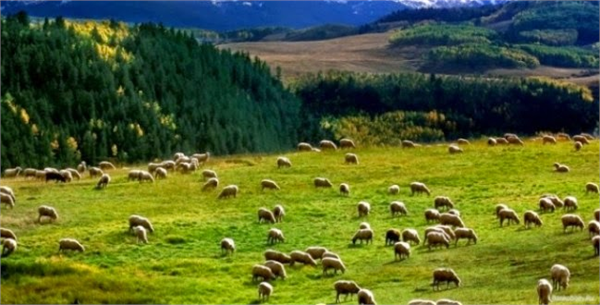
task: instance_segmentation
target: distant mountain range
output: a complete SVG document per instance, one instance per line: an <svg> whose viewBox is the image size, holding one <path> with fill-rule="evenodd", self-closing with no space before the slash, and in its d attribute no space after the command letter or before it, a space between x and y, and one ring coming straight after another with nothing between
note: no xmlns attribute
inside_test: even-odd
<svg viewBox="0 0 600 305"><path fill-rule="evenodd" d="M240 1L236 0L190 1L32 1L10 1L1 1L1 11L3 15L25 10L32 16L45 17L63 16L69 18L94 19L114 19L133 23L146 22L160 22L168 26L181 27L194 27L217 31L226 31L247 28L271 26L281 26L295 28L302 28L331 23L354 25L359 25L371 22L396 10L426 7L438 7L467 6L494 3L501 0L410 0L366 1L327 0L313 1Z"/></svg>

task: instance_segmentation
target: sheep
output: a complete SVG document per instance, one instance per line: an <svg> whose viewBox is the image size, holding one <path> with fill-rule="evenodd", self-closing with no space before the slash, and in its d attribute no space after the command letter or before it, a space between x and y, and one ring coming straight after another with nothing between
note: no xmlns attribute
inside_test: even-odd
<svg viewBox="0 0 600 305"><path fill-rule="evenodd" d="M39 180L45 180L46 176L46 172L42 170L36 170L35 173L35 178Z"/></svg>
<svg viewBox="0 0 600 305"><path fill-rule="evenodd" d="M312 151L313 149L313 147L308 143L302 142L297 145L297 150L300 151Z"/></svg>
<svg viewBox="0 0 600 305"><path fill-rule="evenodd" d="M430 195L430 191L424 183L417 182L413 182L410 184L411 194L412 195L416 194L415 193L419 194L420 193L426 193L429 197Z"/></svg>
<svg viewBox="0 0 600 305"><path fill-rule="evenodd" d="M284 167L288 167L288 168L292 166L292 164L290 160L288 158L284 157L278 157L277 160L277 167L279 168Z"/></svg>
<svg viewBox="0 0 600 305"><path fill-rule="evenodd" d="M46 167L45 169L44 167L44 171L47 173L52 173L59 174L59 170L55 168L50 167Z"/></svg>
<svg viewBox="0 0 600 305"><path fill-rule="evenodd" d="M261 190L268 189L280 190L280 188L276 182L272 180L268 179L265 179L261 181Z"/></svg>
<svg viewBox="0 0 600 305"><path fill-rule="evenodd" d="M271 269L267 267L262 265L257 264L253 266L252 271L252 280L255 281L259 279L257 278L263 278L264 281L274 280L275 276L271 270Z"/></svg>
<svg viewBox="0 0 600 305"><path fill-rule="evenodd" d="M81 175L76 169L70 168L66 168L65 171L68 171L70 173L72 178L77 178L77 180L81 180Z"/></svg>
<svg viewBox="0 0 600 305"><path fill-rule="evenodd" d="M352 243L355 244L355 241L360 240L361 245L364 239L368 245L369 241L372 243L374 233L372 229L368 228L369 229L359 229L354 235L352 239Z"/></svg>
<svg viewBox="0 0 600 305"><path fill-rule="evenodd" d="M488 146L493 146L497 145L497 143L496 139L492 138L488 138L487 142Z"/></svg>
<svg viewBox="0 0 600 305"><path fill-rule="evenodd" d="M337 146L332 141L326 140L322 140L321 142L320 140L319 146L321 150L337 150Z"/></svg>
<svg viewBox="0 0 600 305"><path fill-rule="evenodd" d="M478 238L474 230L469 228L458 228L454 230L455 238L455 245L456 247L459 240L460 239L466 239L468 240L467 245L468 243L469 245L472 240L476 245L477 243Z"/></svg>
<svg viewBox="0 0 600 305"><path fill-rule="evenodd" d="M409 140L403 140L401 143L401 147L404 148L412 148L416 147L416 144L413 142Z"/></svg>
<svg viewBox="0 0 600 305"><path fill-rule="evenodd" d="M195 171L196 171L198 167L197 163L193 162L183 162L178 165L178 168L182 174L190 174Z"/></svg>
<svg viewBox="0 0 600 305"><path fill-rule="evenodd" d="M190 157L186 156L179 156L179 157L175 159L176 166L178 166L182 164L183 163L191 163L192 161L192 159Z"/></svg>
<svg viewBox="0 0 600 305"><path fill-rule="evenodd" d="M509 141L507 139L503 138L497 138L495 139L497 144L501 145L505 145L509 144Z"/></svg>
<svg viewBox="0 0 600 305"><path fill-rule="evenodd" d="M50 172L46 172L45 177L45 181L47 182L53 180L54 180L57 182L61 182L66 183L67 181L67 179L60 173Z"/></svg>
<svg viewBox="0 0 600 305"><path fill-rule="evenodd" d="M170 170L174 171L176 168L176 162L175 162L171 160L166 160L160 163L160 167L162 167L166 169L166 170Z"/></svg>
<svg viewBox="0 0 600 305"><path fill-rule="evenodd" d="M583 146L581 142L574 142L574 147L575 151L580 151Z"/></svg>
<svg viewBox="0 0 600 305"><path fill-rule="evenodd" d="M285 242L285 239L283 234L281 230L275 228L271 228L268 232L267 237L267 243L273 244L276 242Z"/></svg>
<svg viewBox="0 0 600 305"><path fill-rule="evenodd" d="M435 226L433 228L440 229L442 231L447 235L450 240L452 240L456 238L454 231L451 226L443 225L439 224ZM426 231L431 228L433 227L431 227L430 227L426 229Z"/></svg>
<svg viewBox="0 0 600 305"><path fill-rule="evenodd" d="M13 190L9 187L7 186L0 186L0 193L3 193L9 195L16 203L16 197Z"/></svg>
<svg viewBox="0 0 600 305"><path fill-rule="evenodd" d="M210 152L206 152L204 153L196 153L192 155L192 159L193 158L197 159L199 163L206 163L209 161L210 157Z"/></svg>
<svg viewBox="0 0 600 305"><path fill-rule="evenodd" d="M276 277L280 277L281 279L285 279L287 276L285 269L285 268L282 263L279 262L274 260L268 260L263 264L270 269Z"/></svg>
<svg viewBox="0 0 600 305"><path fill-rule="evenodd" d="M534 224L537 227L539 227L543 225L543 223L539 216L536 212L529 210L524 213L524 223L526 228L530 228L530 224Z"/></svg>
<svg viewBox="0 0 600 305"><path fill-rule="evenodd" d="M341 183L339 187L340 194L347 196L349 196L350 192L350 188L349 184L345 183Z"/></svg>
<svg viewBox="0 0 600 305"><path fill-rule="evenodd" d="M600 222L593 220L588 223L588 232L590 236L600 235Z"/></svg>
<svg viewBox="0 0 600 305"><path fill-rule="evenodd" d="M388 193L392 195L397 195L399 193L400 189L401 188L397 185L393 185L388 188Z"/></svg>
<svg viewBox="0 0 600 305"><path fill-rule="evenodd" d="M511 136L506 138L509 144L519 145L523 146L524 144L524 142L519 138L515 136Z"/></svg>
<svg viewBox="0 0 600 305"><path fill-rule="evenodd" d="M0 228L0 238L7 238L17 240L17 236L16 235L12 230L4 228Z"/></svg>
<svg viewBox="0 0 600 305"><path fill-rule="evenodd" d="M426 234L425 242L428 246L428 248L430 251L432 246L445 245L448 249L450 245L450 241L448 237L449 236L444 233L440 232L430 232Z"/></svg>
<svg viewBox="0 0 600 305"><path fill-rule="evenodd" d="M550 304L551 300L552 292L552 285L545 279L540 279L538 282L536 290L537 290L538 296L538 301L540 305L545 305Z"/></svg>
<svg viewBox="0 0 600 305"><path fill-rule="evenodd" d="M272 260L277 261L283 264L292 262L291 261L291 257L288 255L284 253L277 251L268 249L264 254L265 260Z"/></svg>
<svg viewBox="0 0 600 305"><path fill-rule="evenodd" d="M85 161L82 161L79 165L78 163L77 170L79 173L83 173L87 170L87 166Z"/></svg>
<svg viewBox="0 0 600 305"><path fill-rule="evenodd" d="M597 220L595 221L600 221L600 209L596 209L594 212L594 218Z"/></svg>
<svg viewBox="0 0 600 305"><path fill-rule="evenodd" d="M346 268L342 261L338 259L330 257L322 258L323 275L327 275L327 270L332 269L334 270L334 274L336 274L339 269L341 271L341 273L345 273Z"/></svg>
<svg viewBox="0 0 600 305"><path fill-rule="evenodd" d="M447 208L445 209L450 209L454 208L454 204L449 197L443 196L436 196L434 200L434 207L439 210L443 207Z"/></svg>
<svg viewBox="0 0 600 305"><path fill-rule="evenodd" d="M140 171L138 178L139 182L141 183L146 181L152 183L154 183L154 178L150 172L144 171Z"/></svg>
<svg viewBox="0 0 600 305"><path fill-rule="evenodd" d="M457 141L458 144L461 145L470 145L470 143L467 139L461 138L460 137Z"/></svg>
<svg viewBox="0 0 600 305"><path fill-rule="evenodd" d="M334 283L334 288L336 291L336 303L340 303L340 295L345 295L345 298L347 298L348 293L352 299L352 294L357 294L361 288L358 286L356 282L352 281L343 280L339 280Z"/></svg>
<svg viewBox="0 0 600 305"><path fill-rule="evenodd" d="M136 242L138 243L141 241L147 244L148 242L146 229L142 226L135 226L133 229L134 233L136 236Z"/></svg>
<svg viewBox="0 0 600 305"><path fill-rule="evenodd" d="M116 169L116 168L111 162L105 161L103 161L99 163L98 167L103 170Z"/></svg>
<svg viewBox="0 0 600 305"><path fill-rule="evenodd" d="M396 216L397 214L406 215L407 215L407 209L404 203L402 202L396 201L392 201L389 206L392 217Z"/></svg>
<svg viewBox="0 0 600 305"><path fill-rule="evenodd" d="M584 137L588 140L590 140L590 141L595 139L596 138L592 135L588 133L581 133L580 135Z"/></svg>
<svg viewBox="0 0 600 305"><path fill-rule="evenodd" d="M555 137L548 135L544 135L542 139L543 145L547 144L545 143L556 144L557 142L557 141Z"/></svg>
<svg viewBox="0 0 600 305"><path fill-rule="evenodd" d="M504 220L508 220L508 224L509 226L511 222L515 222L517 224L521 223L515 211L511 209L507 208L503 209L498 212L498 216L500 219L500 227L502 227Z"/></svg>
<svg viewBox="0 0 600 305"><path fill-rule="evenodd" d="M560 208L564 206L564 202L559 198L555 195L549 194L545 194L540 198L546 198L548 199L554 204L555 208Z"/></svg>
<svg viewBox="0 0 600 305"><path fill-rule="evenodd" d="M13 239L4 239L2 242L2 250L1 257L7 257L17 249L17 241Z"/></svg>
<svg viewBox="0 0 600 305"><path fill-rule="evenodd" d="M410 247L409 243L405 242L396 242L394 245L394 252L395 260L398 256L401 261L403 257L405 258L409 258L410 256Z"/></svg>
<svg viewBox="0 0 600 305"><path fill-rule="evenodd" d="M182 152L178 152L174 154L173 159L174 160L176 160L180 158L185 157L185 154Z"/></svg>
<svg viewBox="0 0 600 305"><path fill-rule="evenodd" d="M37 222L40 223L41 223L41 218L45 216L45 217L49 217L51 220L56 221L58 218L58 214L56 210L52 207L44 205L43 205L38 208L38 214L39 214Z"/></svg>
<svg viewBox="0 0 600 305"><path fill-rule="evenodd" d="M359 226L359 229L369 229L371 228L369 223L365 222L361 222Z"/></svg>
<svg viewBox="0 0 600 305"><path fill-rule="evenodd" d="M154 175L156 179L166 179L168 175L168 173L166 169L162 167L157 167L154 173Z"/></svg>
<svg viewBox="0 0 600 305"><path fill-rule="evenodd" d="M358 302L359 305L364 305L362 304L369 305L375 305L377 304L374 298L373 294L370 290L364 289L361 288L358 292L357 294Z"/></svg>
<svg viewBox="0 0 600 305"><path fill-rule="evenodd" d="M345 164L359 164L358 156L355 154L351 153L347 153L345 156Z"/></svg>
<svg viewBox="0 0 600 305"><path fill-rule="evenodd" d="M444 213L440 215L440 224L445 225L450 225L456 227L465 227L464 223L460 217L456 215L448 213Z"/></svg>
<svg viewBox="0 0 600 305"><path fill-rule="evenodd" d="M552 283L554 288L558 291L562 288L564 291L567 287L568 288L570 276L570 272L568 268L562 265L558 264L554 264L551 268L551 277Z"/></svg>
<svg viewBox="0 0 600 305"><path fill-rule="evenodd" d="M36 178L36 174L37 170L32 168L27 168L23 170L23 175L26 179L31 177Z"/></svg>
<svg viewBox="0 0 600 305"><path fill-rule="evenodd" d="M572 137L573 141L578 142L585 145L585 144L589 144L589 143L588 139L581 135L576 135Z"/></svg>
<svg viewBox="0 0 600 305"><path fill-rule="evenodd" d="M370 205L368 202L362 201L357 204L358 216L359 218L363 216L368 216L370 212Z"/></svg>
<svg viewBox="0 0 600 305"><path fill-rule="evenodd" d="M0 204L6 204L7 207L11 206L11 209L13 209L15 205L15 201L13 199L9 194L1 193L0 194Z"/></svg>
<svg viewBox="0 0 600 305"><path fill-rule="evenodd" d="M224 251L225 255L229 254L233 254L235 251L235 244L233 239L231 238L223 238L221 241L220 246L221 244L221 250L222 254Z"/></svg>
<svg viewBox="0 0 600 305"><path fill-rule="evenodd" d="M440 214L438 210L434 209L427 209L425 212L425 218L428 224L431 221L438 221L439 223L440 215Z"/></svg>
<svg viewBox="0 0 600 305"><path fill-rule="evenodd" d="M418 235L418 233L415 229L407 228L402 231L402 240L405 242L412 242L418 245L421 241Z"/></svg>
<svg viewBox="0 0 600 305"><path fill-rule="evenodd" d="M600 235L597 235L592 238L592 244L594 248L594 253L597 257L598 256L600 255Z"/></svg>
<svg viewBox="0 0 600 305"><path fill-rule="evenodd" d="M59 253L64 250L71 250L75 251L84 252L85 251L85 247L78 241L74 239L70 238L66 238L59 240Z"/></svg>
<svg viewBox="0 0 600 305"><path fill-rule="evenodd" d="M446 282L448 287L450 282L451 282L455 283L456 287L460 287L461 283L461 281L457 274L453 269L449 268L439 268L434 270L433 275L433 282L432 286L437 287L438 291L440 282Z"/></svg>
<svg viewBox="0 0 600 305"><path fill-rule="evenodd" d="M131 215L128 220L129 224L129 231L131 231L134 227L138 226L142 226L150 232L153 233L154 231L153 227L151 223L147 218L137 215Z"/></svg>
<svg viewBox="0 0 600 305"><path fill-rule="evenodd" d="M290 262L290 266L292 266L297 262L303 263L305 265L310 265L316 267L316 263L315 261L308 253L295 250L297 251L292 251L290 254L291 261Z"/></svg>
<svg viewBox="0 0 600 305"><path fill-rule="evenodd" d="M67 182L72 182L73 178L73 176L70 171L65 170L61 170L60 169L59 174L62 175L66 183Z"/></svg>
<svg viewBox="0 0 600 305"><path fill-rule="evenodd" d="M554 212L555 210L555 206L551 199L544 197L539 200L539 205L540 211L545 212L549 211Z"/></svg>
<svg viewBox="0 0 600 305"><path fill-rule="evenodd" d="M258 213L258 221L260 224L263 220L270 223L275 223L276 221L274 214L272 212L265 208L259 208Z"/></svg>
<svg viewBox="0 0 600 305"><path fill-rule="evenodd" d="M435 305L463 305L460 302L448 299L440 299L436 301Z"/></svg>
<svg viewBox="0 0 600 305"><path fill-rule="evenodd" d="M399 230L395 229L391 229L387 230L385 238L385 245L392 245L400 241L401 241L401 234Z"/></svg>
<svg viewBox="0 0 600 305"><path fill-rule="evenodd" d="M106 173L102 175L98 182L96 186L97 189L105 188L110 182L111 181L111 177L107 174Z"/></svg>
<svg viewBox="0 0 600 305"><path fill-rule="evenodd" d="M217 173L215 171L206 169L202 171L202 176L204 179L217 178Z"/></svg>
<svg viewBox="0 0 600 305"><path fill-rule="evenodd" d="M558 163L554 163L553 165L555 168L555 172L564 173L568 172L570 171L569 167L563 164Z"/></svg>
<svg viewBox="0 0 600 305"><path fill-rule="evenodd" d="M103 170L97 167L92 167L90 168L89 169L89 173L91 178L97 177L98 176L102 176L104 172L103 171Z"/></svg>
<svg viewBox="0 0 600 305"><path fill-rule="evenodd" d="M218 199L232 197L236 198L238 191L239 193L239 188L235 185L229 185L225 187L224 187L221 192L218 196Z"/></svg>
<svg viewBox="0 0 600 305"><path fill-rule="evenodd" d="M150 162L152 163L148 163L148 167L147 168L148 172L153 173L160 167L161 167L162 163L156 163ZM134 178L132 177L131 179L133 180ZM131 171L130 172L131 174Z"/></svg>
<svg viewBox="0 0 600 305"><path fill-rule="evenodd" d="M326 188L331 188L332 186L332 184L328 179L320 177L318 177L313 179L314 186L317 188L321 187Z"/></svg>
<svg viewBox="0 0 600 305"><path fill-rule="evenodd" d="M448 151L450 154L463 153L463 149L455 145L449 145L448 147Z"/></svg>
<svg viewBox="0 0 600 305"><path fill-rule="evenodd" d="M566 232L567 227L579 227L581 231L582 229L583 231L584 224L583 220L578 215L572 214L566 214L561 217L561 219L563 226L563 232Z"/></svg>
<svg viewBox="0 0 600 305"><path fill-rule="evenodd" d="M22 172L22 168L20 167L16 167L14 168L10 168L5 170L4 173L4 177L7 178L11 178L18 177L18 175Z"/></svg>
<svg viewBox="0 0 600 305"><path fill-rule="evenodd" d="M341 260L340 256L337 254L332 252L326 251L326 253L325 251L321 257L321 259L328 257L335 258Z"/></svg>
<svg viewBox="0 0 600 305"><path fill-rule="evenodd" d="M557 133L556 138L562 140L569 140L572 138L566 133L560 132L562 133Z"/></svg>
<svg viewBox="0 0 600 305"><path fill-rule="evenodd" d="M314 259L321 259L324 253L328 251L326 248L318 246L310 246L312 247L308 247L305 251L307 253Z"/></svg>
<svg viewBox="0 0 600 305"><path fill-rule="evenodd" d="M276 205L274 208L273 213L276 222L282 222L285 215L285 211L282 205Z"/></svg>
<svg viewBox="0 0 600 305"><path fill-rule="evenodd" d="M576 198L572 196L568 196L563 199L564 205L564 209L568 211L571 210L577 210L578 206L578 202Z"/></svg>
<svg viewBox="0 0 600 305"><path fill-rule="evenodd" d="M204 184L202 188L202 191L207 191L205 190L213 189L217 188L219 184L219 180L216 178L211 178L205 183Z"/></svg>
<svg viewBox="0 0 600 305"><path fill-rule="evenodd" d="M436 302L429 300L416 299L409 301L408 305L436 305Z"/></svg>
<svg viewBox="0 0 600 305"><path fill-rule="evenodd" d="M345 138L344 138L340 140L340 148L344 149L345 148L356 148L356 146L353 140Z"/></svg>
<svg viewBox="0 0 600 305"><path fill-rule="evenodd" d="M598 184L592 182L588 182L586 185L586 194L590 192L595 193L599 193L599 188Z"/></svg>
<svg viewBox="0 0 600 305"><path fill-rule="evenodd" d="M268 300L271 295L273 291L273 287L267 282L261 282L258 286L258 296L259 300L265 301Z"/></svg>
<svg viewBox="0 0 600 305"><path fill-rule="evenodd" d="M460 211L456 209L449 209L447 213L460 217L461 215Z"/></svg>

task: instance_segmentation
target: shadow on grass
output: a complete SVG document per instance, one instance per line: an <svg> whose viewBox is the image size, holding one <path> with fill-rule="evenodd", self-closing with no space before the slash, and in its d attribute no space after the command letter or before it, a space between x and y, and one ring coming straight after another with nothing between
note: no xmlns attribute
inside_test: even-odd
<svg viewBox="0 0 600 305"><path fill-rule="evenodd" d="M361 248L371 245L369 244L350 244L346 247L350 249L357 248Z"/></svg>

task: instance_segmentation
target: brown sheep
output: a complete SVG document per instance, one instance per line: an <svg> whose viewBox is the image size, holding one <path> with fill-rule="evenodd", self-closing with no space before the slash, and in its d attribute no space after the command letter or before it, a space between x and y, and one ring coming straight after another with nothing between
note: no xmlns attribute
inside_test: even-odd
<svg viewBox="0 0 600 305"><path fill-rule="evenodd" d="M345 148L356 148L356 146L354 142L350 139L345 138L340 140L340 148L344 149Z"/></svg>
<svg viewBox="0 0 600 305"><path fill-rule="evenodd" d="M586 194L590 192L595 193L599 193L599 188L598 184L592 182L588 182L586 185Z"/></svg>
<svg viewBox="0 0 600 305"><path fill-rule="evenodd" d="M460 279L454 270L449 268L439 268L433 271L433 282L432 286L435 288L439 289L439 284L442 282L446 282L448 287L450 282L451 282L455 283L456 287L460 287L461 283Z"/></svg>
<svg viewBox="0 0 600 305"><path fill-rule="evenodd" d="M273 212L276 222L282 222L285 215L285 211L282 205L276 205L274 208Z"/></svg>
<svg viewBox="0 0 600 305"><path fill-rule="evenodd" d="M356 154L351 153L347 153L345 156L345 164L359 164L358 157Z"/></svg>
<svg viewBox="0 0 600 305"><path fill-rule="evenodd" d="M393 217L399 214L402 215L407 215L407 210L405 204L402 202L396 201L394 201L390 203L390 206L389 206L392 217Z"/></svg>
<svg viewBox="0 0 600 305"><path fill-rule="evenodd" d="M337 150L337 146L332 141L326 140L321 140L319 144L321 150Z"/></svg>
<svg viewBox="0 0 600 305"><path fill-rule="evenodd" d="M264 281L268 281L276 279L275 278L275 276L271 270L271 269L265 266L256 264L258 265L253 265L252 274L252 280L256 282L259 278L263 278Z"/></svg>
<svg viewBox="0 0 600 305"><path fill-rule="evenodd" d="M286 264L291 262L291 257L288 255L284 253L277 251L268 249L264 254L265 260L272 260L277 261L283 264Z"/></svg>
<svg viewBox="0 0 600 305"><path fill-rule="evenodd" d="M341 194L347 196L349 196L350 192L350 188L349 184L345 183L341 183L339 187L340 193Z"/></svg>
<svg viewBox="0 0 600 305"><path fill-rule="evenodd" d="M297 262L303 263L305 265L310 265L316 267L316 263L315 261L308 253L300 251L292 251L290 254L291 259L290 266L292 266Z"/></svg>
<svg viewBox="0 0 600 305"><path fill-rule="evenodd" d="M326 188L330 188L333 186L331 182L328 179L320 177L316 177L318 178L314 178L313 182L315 187L317 188L321 187Z"/></svg>
<svg viewBox="0 0 600 305"><path fill-rule="evenodd" d="M416 193L426 193L429 197L430 195L430 191L424 183L417 182L413 182L410 184L411 194L412 195L414 195Z"/></svg>
<svg viewBox="0 0 600 305"><path fill-rule="evenodd" d="M275 223L276 221L274 214L272 212L265 208L259 208L258 213L258 222L260 223L264 221L270 223Z"/></svg>
<svg viewBox="0 0 600 305"><path fill-rule="evenodd" d="M385 238L385 245L392 245L400 241L401 241L401 234L399 230L395 229L391 229L387 230Z"/></svg>
<svg viewBox="0 0 600 305"><path fill-rule="evenodd" d="M336 303L340 303L340 295L344 294L346 299L349 293L350 295L351 299L353 294L357 294L361 288L353 281L339 280L334 283L334 288L336 291Z"/></svg>
<svg viewBox="0 0 600 305"><path fill-rule="evenodd" d="M312 151L313 149L313 147L308 143L302 142L297 145L297 150L300 151Z"/></svg>
<svg viewBox="0 0 600 305"><path fill-rule="evenodd" d="M579 227L581 231L582 229L583 231L584 224L583 220L578 215L572 214L566 214L561 217L561 219L563 226L563 232L566 232L567 227Z"/></svg>
<svg viewBox="0 0 600 305"><path fill-rule="evenodd" d="M547 144L545 143L556 144L557 142L557 141L555 137L548 135L544 135L542 139L543 145Z"/></svg>
<svg viewBox="0 0 600 305"><path fill-rule="evenodd" d="M425 212L425 218L428 224L431 221L435 221L439 222L440 216L440 214L438 210L432 209L427 209Z"/></svg>
<svg viewBox="0 0 600 305"><path fill-rule="evenodd" d="M503 209L499 211L498 215L500 219L500 227L502 227L504 220L508 220L508 224L509 226L511 222L515 222L517 224L521 223L515 211L507 208L508 209Z"/></svg>
<svg viewBox="0 0 600 305"><path fill-rule="evenodd" d="M434 200L434 207L439 210L441 210L441 208L452 209L454 208L454 204L449 197L443 196L436 196Z"/></svg>
<svg viewBox="0 0 600 305"><path fill-rule="evenodd" d="M536 212L529 210L524 213L524 223L526 228L530 228L530 224L534 224L537 227L539 227L543 225L543 223L539 216Z"/></svg>
<svg viewBox="0 0 600 305"><path fill-rule="evenodd" d="M445 225L450 225L456 227L465 227L464 223L460 217L456 215L447 213L444 213L440 215L440 224Z"/></svg>

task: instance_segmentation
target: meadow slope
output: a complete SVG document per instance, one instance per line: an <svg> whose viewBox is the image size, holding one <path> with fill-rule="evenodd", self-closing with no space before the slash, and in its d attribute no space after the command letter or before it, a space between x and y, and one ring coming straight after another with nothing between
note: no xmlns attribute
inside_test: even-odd
<svg viewBox="0 0 600 305"><path fill-rule="evenodd" d="M571 284L567 290L555 293L555 304L587 304L600 302L598 282L599 259L594 256L587 232L563 233L560 218L563 210L540 215L545 223L541 228L525 229L522 224L500 227L494 215L494 205L504 202L520 214L529 209L537 210L539 196L546 193L577 196L580 207L576 212L588 223L598 205L598 194L585 194L585 182L598 182L599 144L597 140L575 153L570 141L551 146L527 140L525 147L486 147L484 140L465 147L465 154L449 155L445 145L409 149L393 148L357 148L360 165L343 165L344 152L286 153L294 165L289 169L276 169L276 155L254 155L214 158L204 167L216 170L222 185L237 184L242 192L236 199L216 200L218 191L202 192L200 172L189 175L173 174L166 180L148 184L127 181L126 174L133 166L112 171L113 182L104 190L94 190L96 179L85 178L67 185L2 178L2 185L9 185L16 191L17 203L13 211L2 206L1 225L15 231L19 238L19 249L1 262L1 303L68 303L77 298L84 303L226 303L246 304L257 302L256 283L252 283L250 271L253 265L264 261L263 252L270 248L286 252L314 245L324 246L340 255L348 268L344 275L323 276L320 267L300 266L287 267L288 279L274 281L274 294L268 303L334 303L333 283L340 279L349 279L374 292L376 300L382 304L405 304L413 298L437 299L452 298L467 304L537 304L536 285L538 279L549 276L550 267L557 262L571 269ZM438 195L450 196L457 205L467 226L476 229L480 242L468 246L462 240L457 247L428 251L426 247L416 246L408 260L395 262L392 247L384 247L384 232L390 228L416 228L421 235L426 226L422 211L433 206L433 198ZM148 245L136 244L134 237L127 233L127 219L133 213L151 218L155 228ZM433 292L430 286L432 270L439 267L452 267L462 279L462 287ZM282 224L257 224L258 207L273 208L278 202L284 205L287 215ZM377 235L372 245L353 245L350 240L361 221L368 221ZM35 224L38 206L43 204L56 207L61 217L55 224ZM58 239L74 237L85 245L87 252L58 254ZM404 201L409 211L408 217L391 218L387 205L394 200ZM266 233L271 226L282 229L286 237L285 244L266 245ZM220 255L219 242L224 237L234 238L238 251L231 258ZM431 196L411 196L407 185L413 181L425 182L433 192ZM363 200L371 202L372 214L364 219L357 219L356 204ZM260 191L260 181L267 177L280 183L281 191ZM327 177L335 184L333 189L314 189L312 178ZM551 166L554 162L568 164L572 172L565 174L554 173ZM350 197L339 196L337 186L342 182L350 183L352 190ZM387 195L387 189L393 183L401 186L400 195Z"/></svg>

